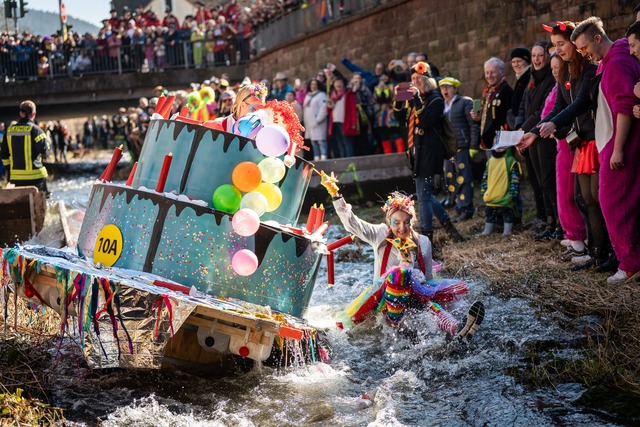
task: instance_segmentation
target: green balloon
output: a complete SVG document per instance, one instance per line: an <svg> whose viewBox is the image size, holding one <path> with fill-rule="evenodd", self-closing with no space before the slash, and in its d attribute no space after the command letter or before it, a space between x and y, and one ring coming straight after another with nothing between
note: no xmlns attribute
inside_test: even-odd
<svg viewBox="0 0 640 427"><path fill-rule="evenodd" d="M213 207L217 210L233 214L240 208L240 203L242 199L242 194L233 184L223 184L216 189L213 195Z"/></svg>

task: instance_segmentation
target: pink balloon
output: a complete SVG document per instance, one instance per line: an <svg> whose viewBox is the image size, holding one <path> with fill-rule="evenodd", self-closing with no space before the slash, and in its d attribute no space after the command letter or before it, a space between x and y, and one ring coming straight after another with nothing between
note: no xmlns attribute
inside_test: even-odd
<svg viewBox="0 0 640 427"><path fill-rule="evenodd" d="M260 226L260 221L259 217L255 211L251 209L245 208L237 211L233 216L232 220L232 224L234 231L238 234L242 236L251 236L255 234L258 230Z"/></svg>
<svg viewBox="0 0 640 427"><path fill-rule="evenodd" d="M261 153L267 156L277 157L285 153L289 147L290 139L289 135L285 129L281 126L276 124L272 124L263 127L257 134L255 139L257 147Z"/></svg>
<svg viewBox="0 0 640 427"><path fill-rule="evenodd" d="M232 259L232 265L233 269L238 275L243 276L248 276L252 274L257 270L258 264L258 260L255 254L251 251L247 249L242 249L235 253Z"/></svg>

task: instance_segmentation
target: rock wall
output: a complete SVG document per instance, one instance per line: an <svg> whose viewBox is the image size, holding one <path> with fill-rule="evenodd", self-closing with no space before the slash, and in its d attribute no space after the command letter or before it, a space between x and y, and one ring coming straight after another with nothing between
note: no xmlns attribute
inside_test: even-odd
<svg viewBox="0 0 640 427"><path fill-rule="evenodd" d="M399 58L412 51L427 53L430 61L440 69L441 75L451 75L461 80L463 94L479 97L484 86L483 62L494 55L506 61L512 48L520 46L530 47L536 40L549 40L549 35L541 27L542 23L552 24L558 20L580 20L592 15L602 17L609 37L615 39L623 36L626 29L633 21L634 0L579 1L575 0L477 0L473 1L453 0L398 0L386 2L372 11L330 25L321 31L291 41L285 46L262 54L249 65L247 72L253 78L274 78L276 71L283 71L290 77L310 78L329 61L337 64L342 72L348 71L338 63L344 56L366 69L373 69L376 62L388 63L391 59ZM513 70L508 66L508 80L513 81Z"/></svg>

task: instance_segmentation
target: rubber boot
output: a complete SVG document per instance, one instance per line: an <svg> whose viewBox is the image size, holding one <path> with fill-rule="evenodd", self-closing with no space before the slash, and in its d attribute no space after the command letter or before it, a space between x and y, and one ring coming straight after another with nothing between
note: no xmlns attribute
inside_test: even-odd
<svg viewBox="0 0 640 427"><path fill-rule="evenodd" d="M506 236L510 235L513 229L513 223L506 223L505 221L504 225L504 229L502 235L502 236Z"/></svg>
<svg viewBox="0 0 640 427"><path fill-rule="evenodd" d="M391 142L390 140L382 140L381 143L382 149L384 154L391 154L393 151L392 147Z"/></svg>
<svg viewBox="0 0 640 427"><path fill-rule="evenodd" d="M483 236L487 236L493 233L495 226L495 224L493 223L485 223L484 230L483 232L478 235Z"/></svg>
<svg viewBox="0 0 640 427"><path fill-rule="evenodd" d="M455 242L460 242L465 241L463 237L458 231L453 224L450 219L445 220L441 222L448 236Z"/></svg>
<svg viewBox="0 0 640 427"><path fill-rule="evenodd" d="M398 153L406 151L404 140L401 138L396 138L394 142L395 142L396 152L398 152Z"/></svg>

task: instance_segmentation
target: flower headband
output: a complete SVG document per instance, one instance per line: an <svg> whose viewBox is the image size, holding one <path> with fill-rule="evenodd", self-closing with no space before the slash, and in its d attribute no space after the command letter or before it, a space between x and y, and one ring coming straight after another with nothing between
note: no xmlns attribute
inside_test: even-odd
<svg viewBox="0 0 640 427"><path fill-rule="evenodd" d="M388 217L398 210L401 210L412 216L415 216L414 201L412 200L412 196L409 196L397 191L390 194L382 208Z"/></svg>
<svg viewBox="0 0 640 427"><path fill-rule="evenodd" d="M430 73L430 69L428 64L422 61L420 61L415 64L413 68L413 72L423 75L427 75L427 77Z"/></svg>
<svg viewBox="0 0 640 427"><path fill-rule="evenodd" d="M264 101L264 100L268 94L268 90L263 83L251 84L249 90L250 93L242 100L245 101L251 97L253 97L258 101Z"/></svg>

